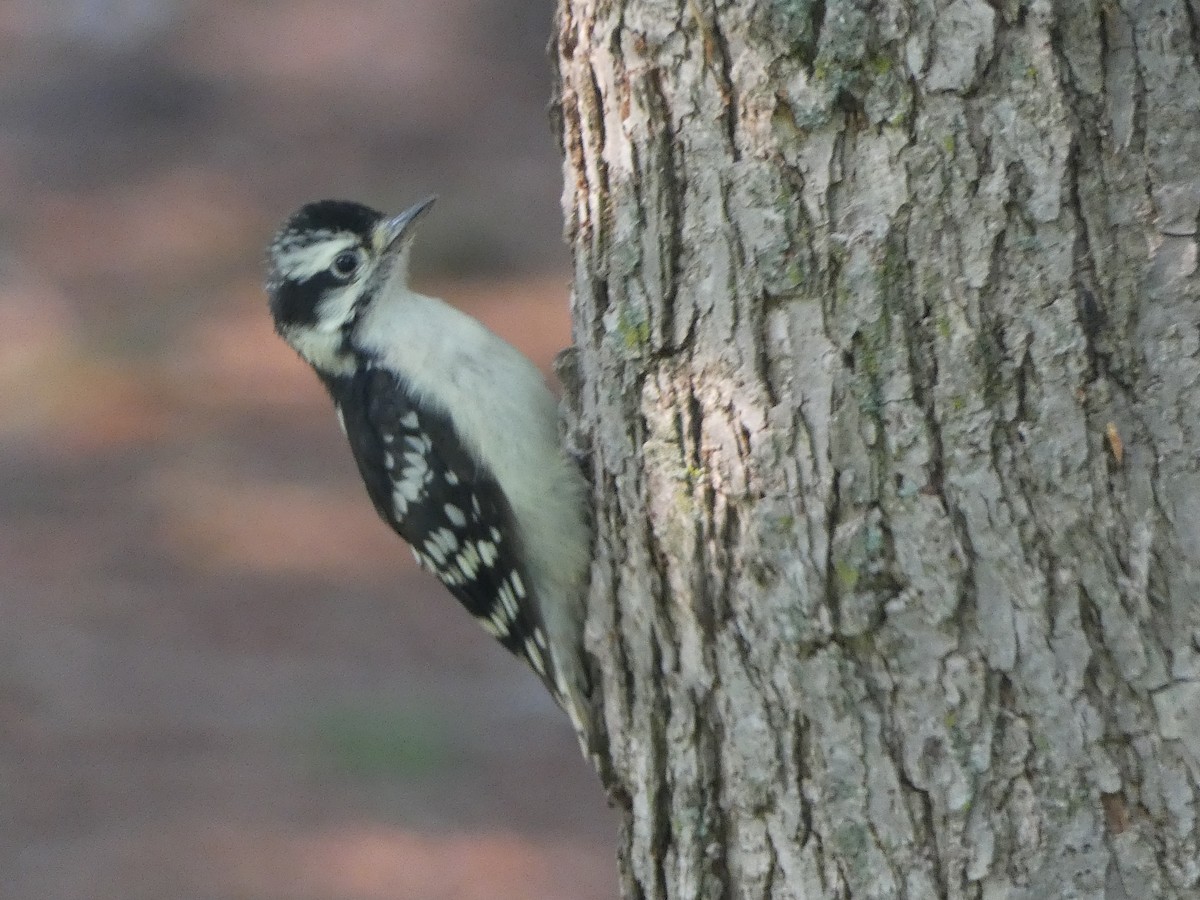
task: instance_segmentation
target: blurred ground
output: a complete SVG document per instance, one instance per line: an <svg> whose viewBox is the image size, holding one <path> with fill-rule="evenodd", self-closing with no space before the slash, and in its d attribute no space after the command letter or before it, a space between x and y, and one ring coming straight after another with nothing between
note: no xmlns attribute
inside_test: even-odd
<svg viewBox="0 0 1200 900"><path fill-rule="evenodd" d="M262 249L278 219L320 194L360 198L394 211L432 191L443 197L414 251L421 286L454 300L511 338L544 365L568 339L557 156L547 124L549 0L421 0L353 3L11 0L0 8L0 774L0 897L18 900L268 900L606 899L616 896L613 820L565 725L533 678L489 641L374 517L316 380L271 333L260 286Z"/></svg>

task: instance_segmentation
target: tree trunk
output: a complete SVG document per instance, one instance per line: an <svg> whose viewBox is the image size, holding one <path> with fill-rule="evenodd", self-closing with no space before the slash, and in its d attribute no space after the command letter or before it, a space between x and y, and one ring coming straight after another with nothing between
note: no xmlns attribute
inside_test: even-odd
<svg viewBox="0 0 1200 900"><path fill-rule="evenodd" d="M579 387L575 427L594 473L598 539L586 644L598 672L608 785L625 812L620 861L627 898L1200 898L1200 422L1200 287L1196 273L1200 195L1200 9L1195 0L901 3L896 0L562 0L557 41Z"/></svg>

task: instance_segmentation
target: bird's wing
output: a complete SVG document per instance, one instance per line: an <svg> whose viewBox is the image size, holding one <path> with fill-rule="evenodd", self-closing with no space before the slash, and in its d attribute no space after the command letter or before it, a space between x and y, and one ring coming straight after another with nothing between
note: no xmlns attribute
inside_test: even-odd
<svg viewBox="0 0 1200 900"><path fill-rule="evenodd" d="M358 393L357 401L337 404L360 472L377 511L412 548L419 563L438 577L478 622L513 653L526 659L539 675L553 685L546 639L529 579L519 564L522 556L513 513L499 484L463 443L447 413L417 402L407 384L393 372L371 366L356 374L346 389ZM346 417L361 416L361 422Z"/></svg>

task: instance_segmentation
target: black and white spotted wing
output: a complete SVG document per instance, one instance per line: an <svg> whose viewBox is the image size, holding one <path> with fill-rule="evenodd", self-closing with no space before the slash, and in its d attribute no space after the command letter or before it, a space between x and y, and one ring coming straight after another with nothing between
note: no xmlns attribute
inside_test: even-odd
<svg viewBox="0 0 1200 900"><path fill-rule="evenodd" d="M512 511L497 482L462 445L447 414L418 404L402 379L384 369L370 367L327 382L369 496L381 517L410 544L419 563L438 577L477 620L510 651L523 658L554 689L553 673L548 670L546 638L528 594L532 587L517 562L520 558Z"/></svg>

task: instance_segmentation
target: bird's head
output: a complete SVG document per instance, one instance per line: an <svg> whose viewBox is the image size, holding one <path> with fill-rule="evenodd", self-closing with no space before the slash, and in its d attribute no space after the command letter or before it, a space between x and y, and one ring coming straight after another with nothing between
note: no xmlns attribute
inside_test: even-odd
<svg viewBox="0 0 1200 900"><path fill-rule="evenodd" d="M347 332L364 304L385 288L403 287L407 277L407 257L416 222L430 209L436 198L431 197L394 216L388 216L362 204L346 201L324 200L305 205L285 221L269 246L267 292L276 331L303 357L319 371L337 375L353 365L346 348Z"/></svg>

